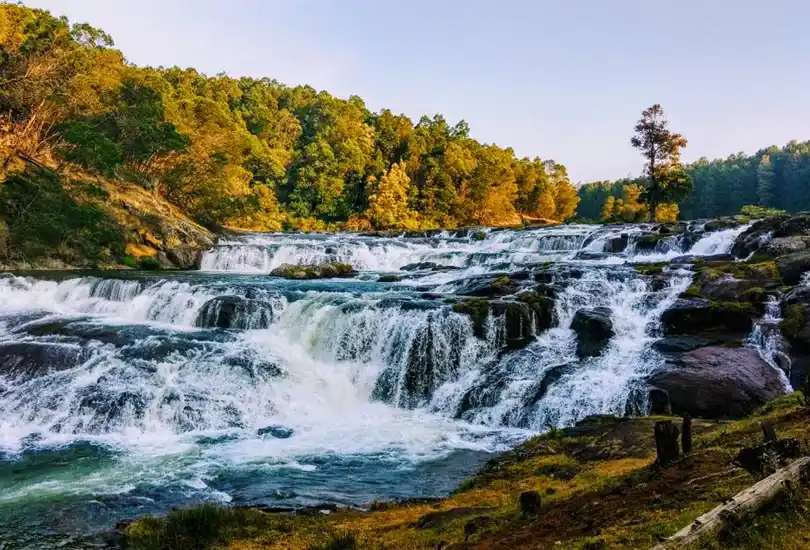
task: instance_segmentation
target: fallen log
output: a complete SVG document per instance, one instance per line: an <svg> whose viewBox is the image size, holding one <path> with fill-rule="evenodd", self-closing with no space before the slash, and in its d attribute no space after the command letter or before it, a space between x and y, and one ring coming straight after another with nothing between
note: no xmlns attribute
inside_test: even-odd
<svg viewBox="0 0 810 550"><path fill-rule="evenodd" d="M771 502L784 490L786 486L804 481L810 476L810 457L803 457L737 494L728 502L719 506L699 517L691 524L676 533L660 544L656 545L653 550L668 550L688 547L703 538L715 535L723 529L731 526L738 522L745 516L755 512Z"/></svg>

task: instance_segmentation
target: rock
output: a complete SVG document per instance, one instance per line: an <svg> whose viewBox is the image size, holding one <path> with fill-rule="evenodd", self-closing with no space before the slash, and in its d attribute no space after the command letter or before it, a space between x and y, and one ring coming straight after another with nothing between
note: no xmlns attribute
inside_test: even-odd
<svg viewBox="0 0 810 550"><path fill-rule="evenodd" d="M470 316L474 335L478 338L483 339L486 337L486 322L489 315L489 301L483 298L476 298L454 304L452 310L456 313L462 314Z"/></svg>
<svg viewBox="0 0 810 550"><path fill-rule="evenodd" d="M657 232L662 235L671 235L680 234L684 233L687 229L687 224L684 222L673 222L671 223L662 224L657 227Z"/></svg>
<svg viewBox="0 0 810 550"><path fill-rule="evenodd" d="M617 237L614 237L606 241L604 247L604 251L610 253L620 253L624 251L627 247L629 242L629 238L628 234L624 233Z"/></svg>
<svg viewBox="0 0 810 550"><path fill-rule="evenodd" d="M595 252L585 250L587 251L581 251L576 254L576 260L587 260L598 261L603 260L609 257L608 253L602 252Z"/></svg>
<svg viewBox="0 0 810 550"><path fill-rule="evenodd" d="M529 305L534 313L535 332L540 333L556 325L557 323L557 317L555 303L553 298L553 289L548 289L542 288L538 290L524 292L517 295L517 300L525 303ZM548 296L550 292L552 296Z"/></svg>
<svg viewBox="0 0 810 550"><path fill-rule="evenodd" d="M520 288L520 284L515 281L506 275L494 276L490 275L468 278L455 293L461 296L486 297L506 296L516 293Z"/></svg>
<svg viewBox="0 0 810 550"><path fill-rule="evenodd" d="M402 280L402 277L395 275L390 274L388 275L382 275L378 278L377 282L384 283L389 283L398 282Z"/></svg>
<svg viewBox="0 0 810 550"><path fill-rule="evenodd" d="M0 375L11 378L19 377L26 379L76 367L90 356L83 346L72 344L37 342L17 342L0 343Z"/></svg>
<svg viewBox="0 0 810 550"><path fill-rule="evenodd" d="M648 393L648 410L650 415L672 415L672 411L668 391L658 388L651 388Z"/></svg>
<svg viewBox="0 0 810 550"><path fill-rule="evenodd" d="M272 270L270 275L287 279L307 280L316 279L353 277L358 273L351 265L339 262L330 262L326 263L313 265L300 265L284 264Z"/></svg>
<svg viewBox="0 0 810 550"><path fill-rule="evenodd" d="M504 336L507 347L514 349L519 349L527 345L534 340L534 313L530 305L523 302L501 301L494 301L490 303L490 310L493 316L500 317L502 316L504 320Z"/></svg>
<svg viewBox="0 0 810 550"><path fill-rule="evenodd" d="M808 242L810 242L810 237L802 236L794 236L790 237L784 237L774 238L766 245L765 245L763 253L773 257L781 255L804 251L808 248Z"/></svg>
<svg viewBox="0 0 810 550"><path fill-rule="evenodd" d="M263 301L244 298L237 296L221 296L208 301L203 306L197 316L195 323L195 327L206 328L234 329L251 330L268 328L273 320L273 311L270 304Z"/></svg>
<svg viewBox="0 0 810 550"><path fill-rule="evenodd" d="M661 234L654 234L642 234L635 238L635 247L636 251L652 251L656 249L658 245L662 238Z"/></svg>
<svg viewBox="0 0 810 550"><path fill-rule="evenodd" d="M736 279L731 276L727 276L718 279L710 280L701 286L700 296L711 300L725 302L732 302L743 301L758 305L761 304L765 296L765 292L760 282L747 279Z"/></svg>
<svg viewBox="0 0 810 550"><path fill-rule="evenodd" d="M179 269L188 270L199 269L200 267L203 251L202 249L189 247L187 248L179 248L168 250L166 254L170 262Z"/></svg>
<svg viewBox="0 0 810 550"><path fill-rule="evenodd" d="M749 333L753 325L753 319L757 318L759 314L756 308L750 304L731 302L714 302L701 298L681 298L662 314L662 320L665 336L684 335L694 335L704 333L712 334L721 339L731 340L738 339Z"/></svg>
<svg viewBox="0 0 810 550"><path fill-rule="evenodd" d="M281 426L277 425L274 425L261 428L257 431L257 435L262 436L268 435L275 438L280 439L286 439L290 438L294 434L294 430Z"/></svg>
<svg viewBox="0 0 810 550"><path fill-rule="evenodd" d="M610 318L612 311L604 306L591 309L582 309L576 312L570 328L577 334L577 355L581 358L592 357L600 354L614 334L613 324Z"/></svg>
<svg viewBox="0 0 810 550"><path fill-rule="evenodd" d="M649 381L652 386L668 393L673 413L678 415L688 413L694 417L714 418L737 417L748 415L761 405L785 393L779 374L752 349L742 347L732 348L709 346L686 352L668 363L664 370L652 376Z"/></svg>
<svg viewBox="0 0 810 550"><path fill-rule="evenodd" d="M419 262L417 263L413 263L407 264L399 269L403 271L422 271L426 270L435 271L445 271L456 270L460 268L453 266L443 265L433 262Z"/></svg>
<svg viewBox="0 0 810 550"><path fill-rule="evenodd" d="M678 337L669 337L660 339L653 343L652 347L657 351L665 354L676 353L680 353L707 346L717 343L716 339L705 338L689 336L682 336Z"/></svg>
<svg viewBox="0 0 810 550"><path fill-rule="evenodd" d="M740 220L732 217L724 217L711 220L704 225L704 231L710 232L734 228L740 226L741 224Z"/></svg>
<svg viewBox="0 0 810 550"><path fill-rule="evenodd" d="M810 251L805 251L786 255L776 259L776 266L783 282L787 285L795 285L799 283L804 273L810 270Z"/></svg>

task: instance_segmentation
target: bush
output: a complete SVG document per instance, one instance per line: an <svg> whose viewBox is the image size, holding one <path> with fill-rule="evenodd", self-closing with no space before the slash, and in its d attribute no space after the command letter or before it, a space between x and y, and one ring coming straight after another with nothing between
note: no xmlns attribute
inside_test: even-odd
<svg viewBox="0 0 810 550"><path fill-rule="evenodd" d="M761 218L785 214L784 210L756 205L747 205L742 207L740 214L754 218Z"/></svg>
<svg viewBox="0 0 810 550"><path fill-rule="evenodd" d="M133 256L127 255L121 259L121 264L130 268L134 269L138 268L138 262Z"/></svg>
<svg viewBox="0 0 810 550"><path fill-rule="evenodd" d="M145 257L138 262L138 266L141 270L152 271L161 270L161 265L155 258L151 257Z"/></svg>

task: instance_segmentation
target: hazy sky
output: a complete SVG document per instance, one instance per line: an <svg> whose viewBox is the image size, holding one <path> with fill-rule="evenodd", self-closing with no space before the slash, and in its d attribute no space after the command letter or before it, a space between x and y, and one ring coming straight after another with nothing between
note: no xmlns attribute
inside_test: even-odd
<svg viewBox="0 0 810 550"><path fill-rule="evenodd" d="M470 124L474 138L514 148L518 155L552 158L566 165L574 181L615 178L638 173L641 161L628 142L640 110L656 102L663 105L673 128L689 138L684 160L721 156L810 137L810 0L575 0L28 0L24 3L100 27L109 32L129 60L137 64L192 66L208 74L269 76L287 84L309 84L342 97L359 94L373 111L383 107L415 117L441 112L451 123L463 118Z"/></svg>

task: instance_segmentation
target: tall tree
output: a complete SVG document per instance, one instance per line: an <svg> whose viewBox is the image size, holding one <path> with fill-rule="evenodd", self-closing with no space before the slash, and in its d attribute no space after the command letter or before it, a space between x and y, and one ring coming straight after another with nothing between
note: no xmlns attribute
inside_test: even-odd
<svg viewBox="0 0 810 550"><path fill-rule="evenodd" d="M640 151L645 160L645 186L643 197L648 206L648 210L653 218L660 204L674 202L683 199L692 191L692 182L683 170L680 161L680 149L687 146L687 140L679 134L671 132L667 127L668 123L660 104L656 104L642 112L642 116L635 126L635 134L631 140L631 144Z"/></svg>

